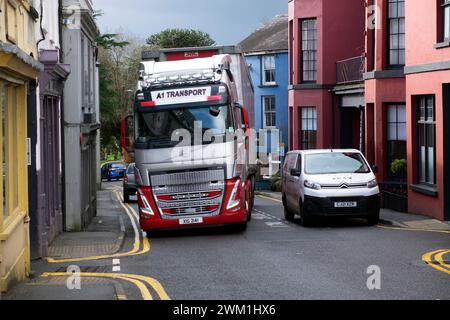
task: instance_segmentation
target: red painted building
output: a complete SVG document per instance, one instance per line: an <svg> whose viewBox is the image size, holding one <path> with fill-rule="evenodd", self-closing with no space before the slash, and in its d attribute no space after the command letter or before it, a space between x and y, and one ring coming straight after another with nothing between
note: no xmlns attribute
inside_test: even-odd
<svg viewBox="0 0 450 320"><path fill-rule="evenodd" d="M328 1L324 0L290 0L289 5L289 149L309 149L339 147L360 147L362 142L359 136L361 125L361 110L364 106L362 74L362 57L364 53L365 8L363 0Z"/></svg>
<svg viewBox="0 0 450 320"><path fill-rule="evenodd" d="M289 8L289 149L300 149L338 147L347 148L352 147L362 150L371 164L379 167L378 179L382 188L384 207L430 216L440 220L450 220L450 117L450 0L354 0L336 1L314 0L290 0Z"/></svg>

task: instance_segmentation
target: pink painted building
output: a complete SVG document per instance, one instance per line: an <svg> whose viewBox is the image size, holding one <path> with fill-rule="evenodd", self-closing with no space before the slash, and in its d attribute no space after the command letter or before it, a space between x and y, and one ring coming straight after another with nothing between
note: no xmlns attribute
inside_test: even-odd
<svg viewBox="0 0 450 320"><path fill-rule="evenodd" d="M364 106L362 74L362 57L364 53L365 9L363 0L330 1L322 0L292 0L288 2L289 10L289 149L309 149L339 147L360 147L362 142L359 136L361 125L361 110Z"/></svg>
<svg viewBox="0 0 450 320"><path fill-rule="evenodd" d="M407 0L405 9L406 23L406 64L404 69L406 78L407 140L408 180L408 203L410 212L428 215L441 220L450 220L450 49L450 0Z"/></svg>
<svg viewBox="0 0 450 320"><path fill-rule="evenodd" d="M450 121L450 0L367 0L366 47L365 100L366 115L365 150L368 160L379 167L378 179L382 182L384 206L425 215L441 220L450 220L450 172L444 168L450 168L450 128L443 126Z"/></svg>

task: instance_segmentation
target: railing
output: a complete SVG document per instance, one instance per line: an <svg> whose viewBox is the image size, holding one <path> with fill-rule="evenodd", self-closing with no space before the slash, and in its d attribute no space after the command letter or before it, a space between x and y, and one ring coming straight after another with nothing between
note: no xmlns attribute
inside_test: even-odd
<svg viewBox="0 0 450 320"><path fill-rule="evenodd" d="M337 84L344 84L362 81L363 80L364 64L364 56L358 56L352 58L336 62L337 80Z"/></svg>

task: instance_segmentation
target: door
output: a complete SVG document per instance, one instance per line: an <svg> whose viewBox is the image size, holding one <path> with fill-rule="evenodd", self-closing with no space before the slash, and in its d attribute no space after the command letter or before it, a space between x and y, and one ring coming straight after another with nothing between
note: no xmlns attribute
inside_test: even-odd
<svg viewBox="0 0 450 320"><path fill-rule="evenodd" d="M297 206L299 206L295 203L299 201L296 200L296 195L299 194L297 190L299 186L299 177L292 176L291 173L291 169L292 169L296 168L297 160L299 156L296 154L289 157L287 165L286 184L286 202L288 206L291 210L296 210Z"/></svg>

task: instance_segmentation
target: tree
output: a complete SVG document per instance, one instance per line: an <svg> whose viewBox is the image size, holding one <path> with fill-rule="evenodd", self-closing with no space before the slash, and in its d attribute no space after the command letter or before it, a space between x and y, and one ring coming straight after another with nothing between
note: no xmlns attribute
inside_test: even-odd
<svg viewBox="0 0 450 320"><path fill-rule="evenodd" d="M202 31L190 29L167 29L159 33L154 34L149 37L146 42L152 49L167 48L197 47L208 46L212 46L217 43L212 39L208 33Z"/></svg>
<svg viewBox="0 0 450 320"><path fill-rule="evenodd" d="M141 46L138 41L129 36L118 34L103 34L96 40L99 47L99 59L100 65L99 69L100 87L100 112L102 128L101 129L101 146L103 157L108 155L105 153L119 152L118 143L120 139L120 132L121 122L124 116L132 110L134 99L134 93L138 80L138 72L140 60Z"/></svg>

